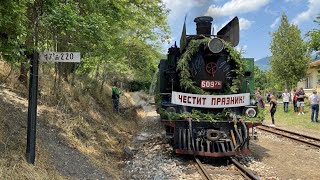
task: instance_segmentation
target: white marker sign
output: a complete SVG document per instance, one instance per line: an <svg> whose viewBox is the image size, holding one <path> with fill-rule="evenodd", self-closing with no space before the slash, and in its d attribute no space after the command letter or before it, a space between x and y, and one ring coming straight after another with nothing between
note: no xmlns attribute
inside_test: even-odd
<svg viewBox="0 0 320 180"><path fill-rule="evenodd" d="M40 53L39 61L56 62L80 62L80 52L42 52L44 53Z"/></svg>
<svg viewBox="0 0 320 180"><path fill-rule="evenodd" d="M237 94L223 95L207 95L191 94L173 91L172 94L171 103L174 104L188 106L194 107L209 108L219 108L232 107L236 107L250 105L250 93Z"/></svg>

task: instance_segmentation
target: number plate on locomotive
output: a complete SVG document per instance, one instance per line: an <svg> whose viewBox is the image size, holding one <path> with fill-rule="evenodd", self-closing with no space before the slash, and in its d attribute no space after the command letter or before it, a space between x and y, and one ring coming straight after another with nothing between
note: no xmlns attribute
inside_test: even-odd
<svg viewBox="0 0 320 180"><path fill-rule="evenodd" d="M201 88L204 89L222 89L222 81L210 80L201 80Z"/></svg>

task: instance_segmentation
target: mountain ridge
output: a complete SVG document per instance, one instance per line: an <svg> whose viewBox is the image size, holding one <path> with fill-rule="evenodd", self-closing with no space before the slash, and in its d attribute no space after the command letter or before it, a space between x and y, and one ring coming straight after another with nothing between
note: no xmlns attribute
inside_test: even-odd
<svg viewBox="0 0 320 180"><path fill-rule="evenodd" d="M270 70L271 66L269 63L272 57L273 56L266 56L266 57L259 59L254 62L255 66L257 66L262 70ZM320 60L320 59L319 55L317 58L316 54L312 54L314 55L311 55L312 61Z"/></svg>

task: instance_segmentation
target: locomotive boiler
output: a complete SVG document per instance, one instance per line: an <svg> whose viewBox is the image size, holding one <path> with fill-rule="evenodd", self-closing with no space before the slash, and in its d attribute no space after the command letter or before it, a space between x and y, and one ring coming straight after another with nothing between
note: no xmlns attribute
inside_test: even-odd
<svg viewBox="0 0 320 180"><path fill-rule="evenodd" d="M249 138L250 140L249 128L259 125L259 122L252 122L251 119L257 118L259 112L253 99L254 85L253 75L254 59L250 58L241 58L240 53L234 49L239 44L239 22L237 17L234 18L215 35L211 31L213 18L208 16L202 16L195 19L197 33L194 35L186 35L186 26L184 22L179 48L176 44L168 49L167 59L162 59L159 64L158 88L158 93L156 99L158 106L157 110L166 129L166 136L171 139L175 152L179 154L186 154L217 157L222 156L231 156L239 154L247 154L251 153L249 146Z"/></svg>

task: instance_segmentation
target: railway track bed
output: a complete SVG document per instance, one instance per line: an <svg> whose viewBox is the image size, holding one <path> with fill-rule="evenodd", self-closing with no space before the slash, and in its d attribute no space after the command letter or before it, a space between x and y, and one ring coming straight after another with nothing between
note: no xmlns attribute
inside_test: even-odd
<svg viewBox="0 0 320 180"><path fill-rule="evenodd" d="M311 146L318 148L320 148L320 138L318 138L310 136L295 132L275 127L268 126L266 125L261 125L263 126L259 126L258 129L271 133L284 137L300 142L308 145Z"/></svg>
<svg viewBox="0 0 320 180"><path fill-rule="evenodd" d="M311 179L319 175L318 169L320 160L320 153L317 149L304 146L298 146L294 143L283 143L282 138L269 133L265 133L261 134L262 130L259 130L259 139L252 141L251 145L253 153L252 155L237 156L237 160L256 173L262 179ZM147 125L142 134L147 133L148 135L138 141L135 153L133 157L123 162L125 175L126 179L131 179L135 180L142 179L186 179L197 180L203 179L198 170L194 165L192 157L181 156L173 155L171 146L162 138L163 134L161 130L156 131L154 127L159 126L157 121L148 121ZM236 167L229 160L229 164L225 159L220 162L206 158L201 159L207 171L213 179L224 180L245 179ZM297 166L297 164L303 164L303 166ZM309 153L304 153L306 149ZM208 162L215 161L212 163Z"/></svg>
<svg viewBox="0 0 320 180"><path fill-rule="evenodd" d="M242 165L234 158L230 157L227 162L232 163L227 166L222 166L218 167L208 164L202 163L198 158L194 158L194 164L201 175L202 179L208 180L217 179L250 179L254 180L259 179L259 177L255 175L252 171L246 168Z"/></svg>

